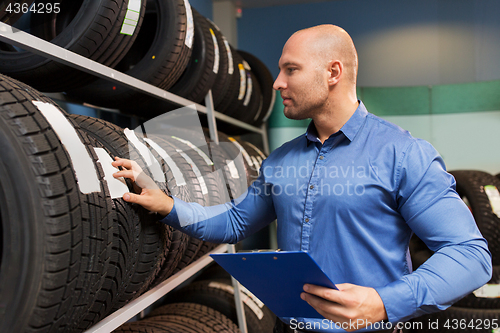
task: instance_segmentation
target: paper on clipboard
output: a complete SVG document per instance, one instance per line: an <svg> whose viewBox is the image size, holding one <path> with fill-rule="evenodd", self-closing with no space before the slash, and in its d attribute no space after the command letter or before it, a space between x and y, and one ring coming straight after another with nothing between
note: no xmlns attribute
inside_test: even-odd
<svg viewBox="0 0 500 333"><path fill-rule="evenodd" d="M303 285L307 283L337 289L333 282L329 279L314 260L308 253L300 251L277 252L251 252L229 253L211 254L212 258L231 275L258 298L275 314L279 317L312 318L324 318L306 302L299 297L303 289Z"/></svg>

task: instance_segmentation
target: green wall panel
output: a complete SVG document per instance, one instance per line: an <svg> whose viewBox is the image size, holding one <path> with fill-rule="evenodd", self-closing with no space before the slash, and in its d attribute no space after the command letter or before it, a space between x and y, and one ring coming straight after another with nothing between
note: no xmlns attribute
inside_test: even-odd
<svg viewBox="0 0 500 333"><path fill-rule="evenodd" d="M403 87L357 87L357 95L367 107L368 111L379 116L399 116L440 114L493 111L500 110L500 80L480 82L461 84ZM269 127L307 127L309 120L290 120L284 116L282 100L278 93L273 111L269 120Z"/></svg>
<svg viewBox="0 0 500 333"><path fill-rule="evenodd" d="M437 85L432 87L432 114L438 114L453 113L472 112L491 111L500 110L500 81L495 81L477 82L473 83L446 85Z"/></svg>
<svg viewBox="0 0 500 333"><path fill-rule="evenodd" d="M366 87L361 89L361 99L369 111L379 116L396 115L417 115L428 114L430 113L429 92L429 87L425 86L417 86L415 87L402 87L374 88Z"/></svg>

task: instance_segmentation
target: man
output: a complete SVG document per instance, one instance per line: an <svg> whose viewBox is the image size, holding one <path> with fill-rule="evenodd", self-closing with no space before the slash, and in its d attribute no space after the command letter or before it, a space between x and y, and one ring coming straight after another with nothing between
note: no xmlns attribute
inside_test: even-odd
<svg viewBox="0 0 500 333"><path fill-rule="evenodd" d="M247 195L239 198L238 203L205 208L168 197L158 190L143 190L142 195L126 194L124 200L139 204L166 217L163 221L195 237L218 242L237 242L278 218L278 245L281 250L306 250L337 285L339 291L305 284L301 297L330 322L312 319L282 318L289 325L277 326L276 331L352 331L364 328L392 332L397 322L444 309L463 296L487 282L491 275L491 255L469 211L455 191L454 178L446 172L442 159L429 143L412 137L408 132L369 113L356 96L357 54L350 36L341 28L331 25L322 25L296 32L285 44L279 63L280 73L274 84L283 97L284 113L290 119L312 119L306 133L273 151L263 164L259 178L249 187ZM411 272L408 245L413 231L436 253L415 272ZM131 161L117 160L112 165L126 168L114 175L134 179ZM382 321L391 325L373 325Z"/></svg>

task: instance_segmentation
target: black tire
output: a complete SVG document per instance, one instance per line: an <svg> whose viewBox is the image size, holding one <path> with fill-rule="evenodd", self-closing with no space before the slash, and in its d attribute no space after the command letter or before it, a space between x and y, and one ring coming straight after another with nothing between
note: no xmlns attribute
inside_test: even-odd
<svg viewBox="0 0 500 333"><path fill-rule="evenodd" d="M241 147L242 153L244 158L247 177L247 181L248 187L258 178L259 172L260 164L257 158L256 159L256 154L252 147L246 142L242 140L239 140L235 138L229 137L229 138L237 147Z"/></svg>
<svg viewBox="0 0 500 333"><path fill-rule="evenodd" d="M262 110L260 114L257 118L252 121L252 125L257 126L257 127L262 125L262 123L267 121L273 108L276 96L276 92L273 88L274 80L271 73L267 67L260 59L249 53L238 49L239 54L242 56L244 60L248 62L260 85L261 90L263 98Z"/></svg>
<svg viewBox="0 0 500 333"><path fill-rule="evenodd" d="M231 198L236 198L243 194L248 187L248 181L245 164L246 162L239 149L229 138L229 136L224 133L219 131L218 133L219 139L219 150L225 154L224 161L222 162L225 167L228 182L231 186ZM229 170L227 161L233 161L239 178L231 177L232 172ZM237 174L233 172L235 175Z"/></svg>
<svg viewBox="0 0 500 333"><path fill-rule="evenodd" d="M249 66L247 66L247 90L243 104L234 116L246 123L251 124L253 123L254 119L258 118L262 110L263 102L262 94L261 90L260 85L254 74L251 70ZM238 128L239 132L244 132L244 129ZM245 66L249 64L245 62Z"/></svg>
<svg viewBox="0 0 500 333"><path fill-rule="evenodd" d="M146 320L148 321L163 322L167 317L167 321L172 316L177 316L192 319L202 324L214 332L221 333L236 333L240 331L235 323L221 313L209 307L200 304L192 303L172 303L153 310Z"/></svg>
<svg viewBox="0 0 500 333"><path fill-rule="evenodd" d="M147 3L144 23L135 42L125 57L116 65L116 69L126 74L165 90L169 89L179 78L184 71L190 58L192 47L190 40L185 38L192 32L193 24L188 18L191 8L188 2L183 0L164 1L160 0L148 0ZM153 98L133 89L112 83L103 78L91 84L76 90L68 91L68 95L72 97L88 103L111 108L117 108L126 113L135 114L149 119L159 114L155 111L145 108L143 104Z"/></svg>
<svg viewBox="0 0 500 333"><path fill-rule="evenodd" d="M208 330L196 321L188 318L177 316L165 316L162 321L142 320L134 322L126 323L112 332L116 333L215 333Z"/></svg>
<svg viewBox="0 0 500 333"><path fill-rule="evenodd" d="M195 202L203 206L207 205L206 197L204 196L201 184L199 179L191 167L189 160L186 160L186 155L178 152L175 144L177 144L178 140L174 139L170 136L160 135L154 135L148 134L148 138L150 138L163 148L171 152L170 157L175 160L177 164L180 168L186 182L187 183L185 187L183 185L183 191L189 191L189 197L192 202ZM175 273L182 269L191 263L202 245L202 241L188 236L184 250L180 259L175 258L178 262L177 265L172 273Z"/></svg>
<svg viewBox="0 0 500 333"><path fill-rule="evenodd" d="M10 25L13 25L23 14L22 8L25 6L30 7L34 0L4 0L0 5L0 21ZM16 13L17 8L21 9Z"/></svg>
<svg viewBox="0 0 500 333"><path fill-rule="evenodd" d="M214 38L210 30L211 28L208 22L203 16L193 9L193 13L195 32L194 37L193 50L188 64L185 70L175 84L168 90L177 95L197 103L203 103L205 96L212 87L216 78L219 65L215 60L219 61L219 56L218 49L214 45ZM157 111L156 115L162 114L167 110L172 110L181 107L174 103L156 99L150 101L146 106ZM217 57L214 53L217 52Z"/></svg>
<svg viewBox="0 0 500 333"><path fill-rule="evenodd" d="M214 106L217 105L224 96L224 95L228 89L231 82L231 77L229 69L229 63L233 67L232 58L230 61L229 57L232 57L231 51L229 45L227 41L216 24L210 20L206 18L214 34L217 41L217 45L219 57L219 66L217 75L213 85L211 89ZM231 73L233 72L233 68L231 68Z"/></svg>
<svg viewBox="0 0 500 333"><path fill-rule="evenodd" d="M203 243L198 252L194 258L193 261L195 261L197 260L208 253L219 245L219 244L206 241L203 241Z"/></svg>
<svg viewBox="0 0 500 333"><path fill-rule="evenodd" d="M469 170L449 171L455 177L457 186L456 187L458 193L468 204L471 210L477 225L483 236L488 242L488 246L492 256L492 261L493 265L500 265L500 218L494 213L488 196L485 190L485 186L490 185L494 186L500 190L500 182L497 178L486 172Z"/></svg>
<svg viewBox="0 0 500 333"><path fill-rule="evenodd" d="M143 208L137 205L131 205L125 202L121 198L113 199L118 215L118 230L115 229L115 237L120 246L116 248L115 257L120 259L114 262L115 270L110 272L107 283L102 291L101 308L93 310L100 318L114 310L118 309L147 290L158 272L168 252L171 235L171 228L167 228L164 224L159 222ZM85 116L71 115L81 128L98 141L109 151L111 156L116 156L134 160L150 175L146 163L138 150L131 145L121 128L104 120ZM159 183L160 188L165 189L167 185ZM124 242L124 237L129 237L129 243ZM169 177L166 169L167 178Z"/></svg>
<svg viewBox="0 0 500 333"><path fill-rule="evenodd" d="M170 303L189 302L205 305L218 311L230 319L237 324L237 318L234 297L234 291L232 288L231 280L206 280L204 281L197 281L192 283L176 292L167 295L166 301ZM245 299L244 308L247 323L248 333L272 332L275 322L275 317L270 310L252 295L241 291L241 296ZM153 311L150 315L154 315Z"/></svg>
<svg viewBox="0 0 500 333"><path fill-rule="evenodd" d="M265 154L258 148L250 142L239 139L238 142L243 146L250 156L251 159L253 163L253 169L257 175L258 176L263 161L267 158Z"/></svg>
<svg viewBox="0 0 500 333"><path fill-rule="evenodd" d="M231 275L219 265L215 262L213 262L209 265L208 265L196 279L196 281L205 280L219 280L223 279L226 280L231 280Z"/></svg>
<svg viewBox="0 0 500 333"><path fill-rule="evenodd" d="M199 103L203 102L206 95L213 85L215 81L219 67L219 56L218 44L213 42L215 37L210 31L211 27L208 21L203 16L193 9L193 15L195 27L195 32L193 50L190 60L185 71L179 79L169 91L173 93L186 98L192 101Z"/></svg>
<svg viewBox="0 0 500 333"><path fill-rule="evenodd" d="M210 158L207 147L196 147L200 150L196 151L189 145L195 145L188 140L184 139L187 135L183 135L182 137L172 136L171 137L165 136L165 140L169 142L176 150L180 150L185 158L189 158L188 162L194 164L190 166L197 175L202 187L202 192L204 199L204 206L209 206L221 203L219 185L223 184L223 180L219 179L217 174L213 174L213 166L208 163L213 163Z"/></svg>
<svg viewBox="0 0 500 333"><path fill-rule="evenodd" d="M170 193L185 201L189 202L193 201L189 186L183 176L187 174L186 170L190 169L188 162L178 154L173 146L160 136L153 135L149 134L147 140L148 145L162 166L163 170L170 170L176 167L175 174L172 170L167 177ZM169 249L164 262L150 287L154 287L169 277L173 272L182 258L186 249L188 242L188 236L179 230L172 229L172 235ZM176 174L180 171L183 175ZM162 157L163 153L166 156Z"/></svg>
<svg viewBox="0 0 500 333"><path fill-rule="evenodd" d="M496 327L498 328L498 320L500 317L500 310L492 310L476 309L462 308L453 306L441 312L423 316L412 320L414 327L413 332L459 333L478 332L487 332L489 333L493 331L491 324L495 322L497 323ZM489 323L489 329L485 328L486 323ZM416 326L416 323L421 323L421 326Z"/></svg>
<svg viewBox="0 0 500 333"><path fill-rule="evenodd" d="M233 116L239 108L243 103L246 91L246 86L247 78L246 71L243 64L243 59L235 49L230 46L233 64L233 71L230 87L220 102L215 103L216 110L221 112L229 116ZM223 126L227 124L221 122L220 125L224 124Z"/></svg>
<svg viewBox="0 0 500 333"><path fill-rule="evenodd" d="M0 131L2 151L0 159L1 179L0 183L1 235L0 298L4 304L8 304L0 314L1 332L43 331L48 332L59 331L74 332L94 301L97 292L103 283L109 260L111 242L111 211L102 182L98 185L99 191L87 194L82 193L74 172L71 159L55 131L32 101L48 103L56 113L66 114L51 101L26 85L0 74L0 96L1 110ZM79 131L75 124L70 122L93 162L96 157L86 144L85 134ZM102 173L96 170L97 180L102 180Z"/></svg>
<svg viewBox="0 0 500 333"><path fill-rule="evenodd" d="M110 67L114 67L125 55L132 45L139 32L144 14L146 0L141 0L141 8L136 27L131 35L120 33L127 13L128 0L82 0L80 1L66 1L60 2L60 12L56 14L38 13L31 15L30 24L30 33L45 40ZM3 43L0 47L0 72L9 75L38 89L45 92L64 91L84 85L96 79L95 76L32 53L18 49ZM37 7L41 5L52 5L54 1L36 1Z"/></svg>

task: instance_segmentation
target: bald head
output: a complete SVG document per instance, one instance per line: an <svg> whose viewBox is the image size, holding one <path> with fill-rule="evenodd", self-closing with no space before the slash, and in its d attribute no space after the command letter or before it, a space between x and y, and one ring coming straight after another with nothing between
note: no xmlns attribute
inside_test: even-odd
<svg viewBox="0 0 500 333"><path fill-rule="evenodd" d="M287 43L302 43L311 53L311 54L319 64L339 60L343 65L345 78L349 80L351 83L356 84L357 71L358 65L357 53L353 41L347 32L343 29L335 25L325 24L297 31L292 35Z"/></svg>

